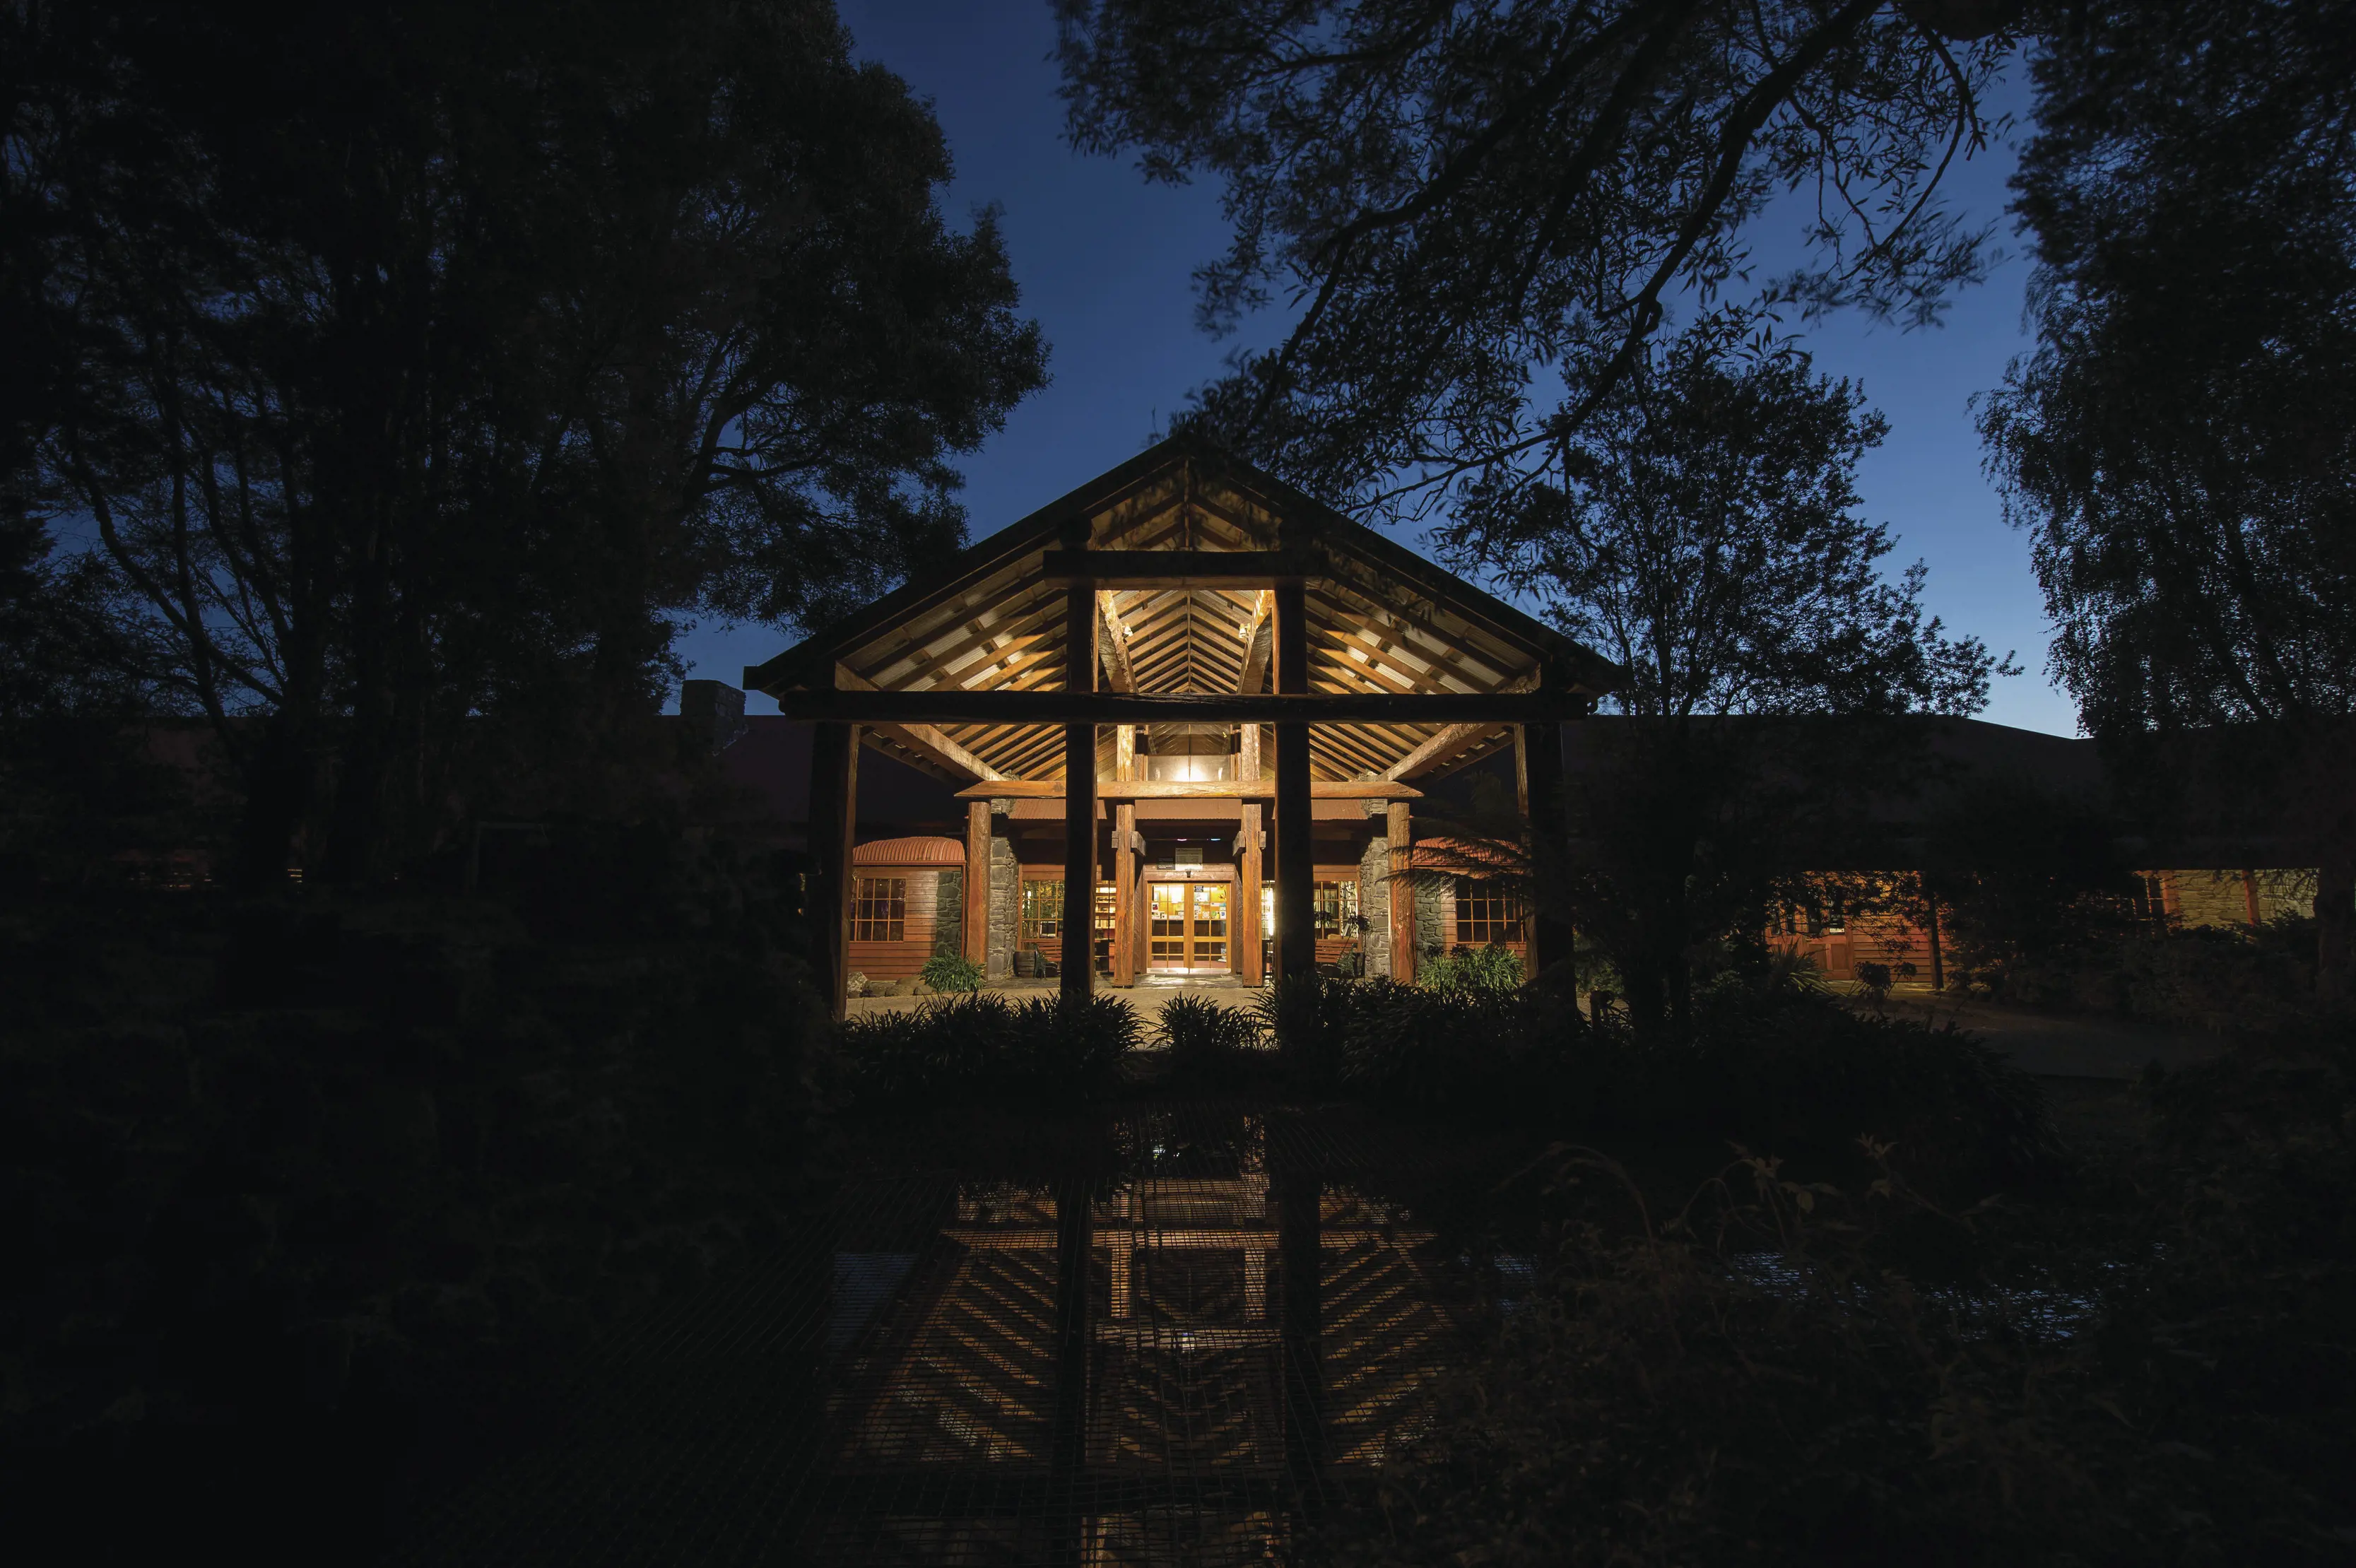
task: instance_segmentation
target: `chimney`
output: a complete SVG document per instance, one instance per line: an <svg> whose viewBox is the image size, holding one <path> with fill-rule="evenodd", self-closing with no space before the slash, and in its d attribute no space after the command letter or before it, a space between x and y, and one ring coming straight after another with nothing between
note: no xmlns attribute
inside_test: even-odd
<svg viewBox="0 0 2356 1568"><path fill-rule="evenodd" d="M745 696L742 689L713 679L689 679L681 685L680 717L691 723L716 753L741 738L749 727L744 716Z"/></svg>

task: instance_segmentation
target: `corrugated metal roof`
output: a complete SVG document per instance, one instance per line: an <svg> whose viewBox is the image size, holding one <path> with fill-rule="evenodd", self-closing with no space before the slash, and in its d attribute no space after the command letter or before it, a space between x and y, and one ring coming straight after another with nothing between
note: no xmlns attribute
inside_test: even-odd
<svg viewBox="0 0 2356 1568"><path fill-rule="evenodd" d="M855 847L852 862L857 865L908 865L946 864L962 866L966 859L964 844L956 838L934 837L914 837L880 840Z"/></svg>

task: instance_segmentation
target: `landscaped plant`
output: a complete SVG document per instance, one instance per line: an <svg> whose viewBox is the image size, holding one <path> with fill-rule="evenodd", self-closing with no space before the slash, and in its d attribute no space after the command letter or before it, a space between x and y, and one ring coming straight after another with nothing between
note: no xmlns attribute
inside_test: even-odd
<svg viewBox="0 0 2356 1568"><path fill-rule="evenodd" d="M1122 1056L1139 1044L1142 1033L1134 1012L1118 997L1094 997L1075 1005L1057 997L1035 997L1017 1003L996 992L971 991L936 998L912 1010L868 1015L846 1020L838 1034L843 1093L854 1104L870 1105L1006 1093L1034 1099L1071 1100L1090 1098L1112 1085Z"/></svg>
<svg viewBox="0 0 2356 1568"><path fill-rule="evenodd" d="M1206 997L1178 995L1165 1002L1154 1032L1155 1042L1167 1051L1173 1076L1203 1087L1233 1087L1274 1063L1259 1020L1253 1013L1226 1006Z"/></svg>
<svg viewBox="0 0 2356 1568"><path fill-rule="evenodd" d="M1892 970L1890 965L1874 961L1861 961L1856 965L1855 973L1859 988L1877 1008L1884 1002L1893 983Z"/></svg>
<svg viewBox="0 0 2356 1568"><path fill-rule="evenodd" d="M1415 981L1425 988L1441 992L1472 991L1493 992L1512 990L1524 983L1525 974L1521 958L1510 949L1494 944L1483 947L1461 947L1444 955L1426 958L1419 966Z"/></svg>
<svg viewBox="0 0 2356 1568"><path fill-rule="evenodd" d="M2355 1388L2356 1147L2349 1048L2338 1043L2284 1060L2226 1059L2148 1085L2158 1130L2153 1152L2132 1166L2126 1212L2095 1227L2055 1226L1994 1205L1960 1209L1926 1200L1900 1172L1902 1148L1865 1141L1858 1183L1805 1179L1787 1161L1743 1155L1677 1211L1664 1213L1627 1173L1591 1151L1563 1151L1547 1186L1562 1243L1474 1363L1442 1387L1433 1421L1384 1470L1373 1497L1330 1526L1308 1560L1361 1564L1715 1564L2337 1563L2346 1560ZM1933 1290L1916 1264L1924 1230L1960 1239Z"/></svg>
<svg viewBox="0 0 2356 1568"><path fill-rule="evenodd" d="M957 955L936 954L926 962L919 975L926 985L941 993L977 992L985 978L985 969L982 965Z"/></svg>

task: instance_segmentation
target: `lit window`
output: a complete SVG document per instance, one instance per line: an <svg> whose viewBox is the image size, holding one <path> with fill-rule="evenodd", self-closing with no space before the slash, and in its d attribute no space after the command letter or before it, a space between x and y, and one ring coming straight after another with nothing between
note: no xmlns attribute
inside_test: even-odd
<svg viewBox="0 0 2356 1568"><path fill-rule="evenodd" d="M1522 939L1523 914L1517 897L1493 884L1466 878L1457 879L1455 903L1457 944L1463 946L1481 946Z"/></svg>
<svg viewBox="0 0 2356 1568"><path fill-rule="evenodd" d="M858 878L852 912L851 940L865 942L897 942L905 940L906 904L905 878Z"/></svg>
<svg viewBox="0 0 2356 1568"><path fill-rule="evenodd" d="M1062 880L1027 880L1023 884L1021 916L1021 938L1025 941L1040 941L1059 938L1061 933L1063 894L1064 889Z"/></svg>
<svg viewBox="0 0 2356 1568"><path fill-rule="evenodd" d="M1116 925L1117 888L1114 883L1101 882L1096 885L1093 925L1092 952L1098 969L1109 974Z"/></svg>
<svg viewBox="0 0 2356 1568"><path fill-rule="evenodd" d="M1348 933L1350 922L1358 914L1358 885L1355 880L1344 882L1321 881L1313 884L1314 933L1319 938L1337 938Z"/></svg>

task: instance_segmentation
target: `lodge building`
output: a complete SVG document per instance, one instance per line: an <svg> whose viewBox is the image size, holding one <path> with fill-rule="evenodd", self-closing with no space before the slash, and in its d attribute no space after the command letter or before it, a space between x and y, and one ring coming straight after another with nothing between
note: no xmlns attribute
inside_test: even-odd
<svg viewBox="0 0 2356 1568"><path fill-rule="evenodd" d="M1498 943L1517 949L1533 969L1565 954L1569 937L1472 877L1409 893L1400 873L1418 862L1419 782L1451 770L1509 760L1520 802L1559 799L1563 723L1583 719L1617 672L1580 645L1297 491L1206 444L1169 440L986 539L841 624L745 671L745 687L775 697L785 718L812 722L809 816L816 961L839 1011L848 974L910 974L934 952L959 952L997 978L1055 976L1067 995L1149 978L1234 976L1248 986L1322 964L1408 978L1424 951ZM861 754L881 754L952 784L965 809L963 834L859 844ZM1092 890L1084 915L1066 893ZM1561 831L1540 812L1534 833Z"/></svg>

